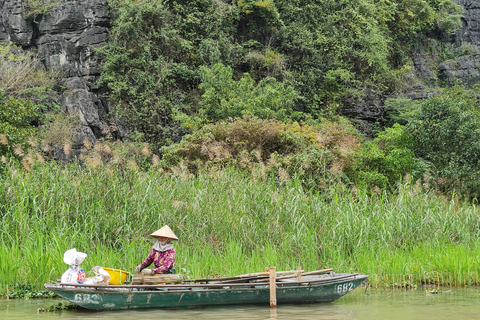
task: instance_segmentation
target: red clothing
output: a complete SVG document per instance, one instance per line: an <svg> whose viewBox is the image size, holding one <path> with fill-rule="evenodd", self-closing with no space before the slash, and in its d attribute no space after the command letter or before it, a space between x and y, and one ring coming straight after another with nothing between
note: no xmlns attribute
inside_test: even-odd
<svg viewBox="0 0 480 320"><path fill-rule="evenodd" d="M141 268L143 269L154 263L155 268L153 269L153 273L160 274L165 272L170 269L174 266L175 254L175 250L173 249L168 250L164 251L159 251L152 249L147 257L141 264Z"/></svg>

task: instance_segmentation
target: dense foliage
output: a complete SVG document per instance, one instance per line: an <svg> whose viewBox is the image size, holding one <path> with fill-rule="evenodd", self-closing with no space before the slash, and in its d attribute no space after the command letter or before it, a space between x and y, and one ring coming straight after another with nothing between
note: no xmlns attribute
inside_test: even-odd
<svg viewBox="0 0 480 320"><path fill-rule="evenodd" d="M35 135L37 129L31 124L41 115L38 111L38 107L30 100L23 100L12 98L7 98L1 90L0 93L0 155L13 155L14 147L26 144L29 138Z"/></svg>
<svg viewBox="0 0 480 320"><path fill-rule="evenodd" d="M414 150L418 156L432 163L432 174L436 177L435 182L437 188L445 193L455 191L467 196L480 198L480 183L478 179L480 172L480 113L480 103L478 99L478 94L473 91L465 91L456 89L441 95L430 98L422 103L420 112L408 127L415 144Z"/></svg>
<svg viewBox="0 0 480 320"><path fill-rule="evenodd" d="M162 164L164 168L182 167L194 172L201 170L219 169L228 166L232 166L250 171L255 171L262 176L273 176L283 183L295 179L302 182L305 187L317 189L325 189L330 185L342 180L343 173L352 165L353 156L360 146L360 142L355 129L347 124L342 125L326 121L316 127L303 124L293 123L284 123L277 120L263 120L252 117L246 117L239 119L224 121L205 126L190 135L185 136L181 142L162 149L163 155Z"/></svg>
<svg viewBox="0 0 480 320"><path fill-rule="evenodd" d="M408 175L412 175L413 181L420 179L427 170L427 165L421 160L416 158L412 149L414 144L412 139L401 125L396 124L392 127L387 129L381 133L372 141L368 141L364 144L362 149L356 154L357 158L354 169L351 173L358 185L373 186L383 189L396 188L398 182Z"/></svg>
<svg viewBox="0 0 480 320"><path fill-rule="evenodd" d="M23 149L27 144L34 145L38 131L38 126L44 117L44 113L40 109L45 109L49 91L51 90L56 81L58 74L54 72L48 72L39 68L39 59L33 54L24 52L20 49L10 45L0 45L0 156L10 155L21 156L25 155Z"/></svg>
<svg viewBox="0 0 480 320"><path fill-rule="evenodd" d="M189 278L235 275L263 271L266 266L274 265L283 270L297 269L314 270L332 267L337 272L359 272L369 274L372 286L392 286L398 277L408 277L410 285L431 284L457 286L479 284L479 213L476 207L453 199L449 201L432 193L424 193L416 186L400 186L395 194L369 195L363 187L353 191L338 184L330 184L326 193L308 192L296 178L279 184L275 177L259 176L255 179L241 171L228 168L195 176L167 173L160 170L118 170L108 162L89 170L76 165L63 166L50 162L34 165L29 173L13 161L0 181L0 295L4 295L8 284L10 292L20 289L15 283L28 284L40 290L45 282L54 282L69 267L62 260L65 251L74 247L89 255L82 265L88 276L93 276L92 267L98 265L131 271L148 253L152 245L150 233L165 224L169 225L180 239L175 245L177 251L176 269Z"/></svg>
<svg viewBox="0 0 480 320"><path fill-rule="evenodd" d="M200 98L198 87L200 81L199 66L230 60L232 49L229 39L234 31L235 13L229 5L214 1L196 1L185 4L165 1L146 1L132 2L128 0L111 1L113 23L110 42L101 50L106 56L101 82L107 85L111 93L111 100L116 109L118 116L146 141L160 146L169 140L178 141L182 131L172 117L176 111L188 111L196 106Z"/></svg>
<svg viewBox="0 0 480 320"><path fill-rule="evenodd" d="M293 112L295 101L298 96L293 87L278 83L273 77L265 77L256 84L252 77L246 72L239 81L234 81L232 69L219 64L215 64L212 68L201 67L202 84L198 87L204 91L199 107L200 107L199 114L209 120L217 121L230 118L241 117L245 115L252 115L264 119L277 119L282 121L297 120L301 115Z"/></svg>
<svg viewBox="0 0 480 320"><path fill-rule="evenodd" d="M235 1L203 0L190 2L157 0L148 1L111 0L112 26L108 43L100 50L105 57L100 84L108 86L115 117L130 129L130 139L151 145L100 144L86 147L85 164L96 166L101 160L122 163L121 167L146 169L160 165L165 170L179 167L192 172L230 165L250 170L258 169L265 174L284 180L299 178L306 186L323 189L335 180L351 185L394 189L402 178L430 179L431 185L445 192L456 190L477 198L479 188L473 179L476 169L475 156L477 117L474 106L462 107L460 98L433 98L421 105L402 98L385 100L386 117L379 119L377 135L373 141L364 141L359 133L337 116L336 109L356 101L368 92L394 93L411 67L410 51L414 43L432 36L449 36L459 22L460 7L447 0L411 0L381 1L364 0L318 1L249 0ZM37 117L42 94L52 83L54 77L34 67L35 56L11 55L11 47L1 47L1 84L6 95L2 99L2 154L25 141L34 130L31 126ZM43 137L44 143L69 146L67 119L45 126L51 133ZM437 134L431 125L433 108L445 108L444 120L435 118L442 134ZM461 145L452 143L451 139L466 141ZM26 72L14 73L15 68L21 68ZM133 158L120 161L121 156Z"/></svg>
<svg viewBox="0 0 480 320"><path fill-rule="evenodd" d="M412 63L409 54L413 42L428 35L428 31L436 28L447 34L459 24L460 8L448 0L421 1L417 0L378 1L366 0L316 1L251 0L233 1L203 0L190 2L157 0L149 2L145 1L117 0L111 2L113 21L110 41L102 50L106 57L101 81L111 89L111 101L120 117L145 141L161 146L172 140L177 142L184 133L181 128L192 128L192 118L199 114L204 118L218 120L249 114L265 118L277 117L281 120L305 118L318 119L322 116L332 116L346 101L354 101L364 95L366 89L381 92L393 92Z"/></svg>

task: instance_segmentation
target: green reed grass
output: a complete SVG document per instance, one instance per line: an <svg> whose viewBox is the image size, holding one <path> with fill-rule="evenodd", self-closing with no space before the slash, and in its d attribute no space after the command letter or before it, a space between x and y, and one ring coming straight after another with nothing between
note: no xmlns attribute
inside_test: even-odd
<svg viewBox="0 0 480 320"><path fill-rule="evenodd" d="M297 181L279 185L272 179L252 176L230 169L193 177L181 174L177 176L154 171L114 170L110 167L92 171L73 165L62 168L53 163L44 163L29 173L16 166L8 167L0 185L0 294L5 292L5 286L28 282L40 289L44 282L55 281L69 267L62 262L64 252L72 247L89 254L82 266L92 276L91 267L98 265L131 271L145 258L153 243L148 235L166 223L178 234L176 269L189 277L223 276L264 271L265 267L275 265L278 270L297 269L312 270L331 267L337 272L358 272L371 274L371 284L383 286L407 280L416 283L441 283L447 285L470 285L478 283L480 248L478 244L480 214L474 205L450 201L431 193L423 193L413 186L401 186L395 195L371 196L361 190L355 193L342 186L333 186L321 194L305 191Z"/></svg>

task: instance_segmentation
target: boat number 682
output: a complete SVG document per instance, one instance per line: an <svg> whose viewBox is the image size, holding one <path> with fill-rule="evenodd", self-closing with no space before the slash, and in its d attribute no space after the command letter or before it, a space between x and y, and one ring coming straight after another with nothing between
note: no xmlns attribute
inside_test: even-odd
<svg viewBox="0 0 480 320"><path fill-rule="evenodd" d="M340 293L338 294L349 292L353 290L353 284L351 283L347 283L343 284L339 284L336 288L337 293Z"/></svg>

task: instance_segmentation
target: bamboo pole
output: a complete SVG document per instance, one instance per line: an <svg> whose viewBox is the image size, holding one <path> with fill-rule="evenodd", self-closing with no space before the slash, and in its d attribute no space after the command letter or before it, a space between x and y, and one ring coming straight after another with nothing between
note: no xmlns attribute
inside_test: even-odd
<svg viewBox="0 0 480 320"><path fill-rule="evenodd" d="M6 300L9 301L9 288L7 284L6 287Z"/></svg>
<svg viewBox="0 0 480 320"><path fill-rule="evenodd" d="M333 271L333 268L327 268L329 269L325 269L313 271L302 273L302 276L311 275L319 274L324 273L325 273Z"/></svg>
<svg viewBox="0 0 480 320"><path fill-rule="evenodd" d="M246 277L261 276L269 275L269 268L265 268L265 272L250 273L239 275L230 278L242 277ZM299 270L290 270L288 271L276 271L275 275L276 274L288 274L297 273ZM300 270L302 272L305 270Z"/></svg>
<svg viewBox="0 0 480 320"><path fill-rule="evenodd" d="M269 273L270 295L270 307L272 308L276 308L277 304L276 293L276 271L275 273L276 267L270 267L269 269Z"/></svg>
<svg viewBox="0 0 480 320"><path fill-rule="evenodd" d="M301 279L302 276L311 275L313 275L325 273L333 271L332 267L328 269L318 270L315 271L300 273L304 270L300 270L295 274L286 276L282 276L276 277L276 280L286 279L291 278L295 278ZM251 281L255 283L260 282L265 282L270 280L268 279L260 279L256 280ZM300 280L299 280L297 281L302 281Z"/></svg>

